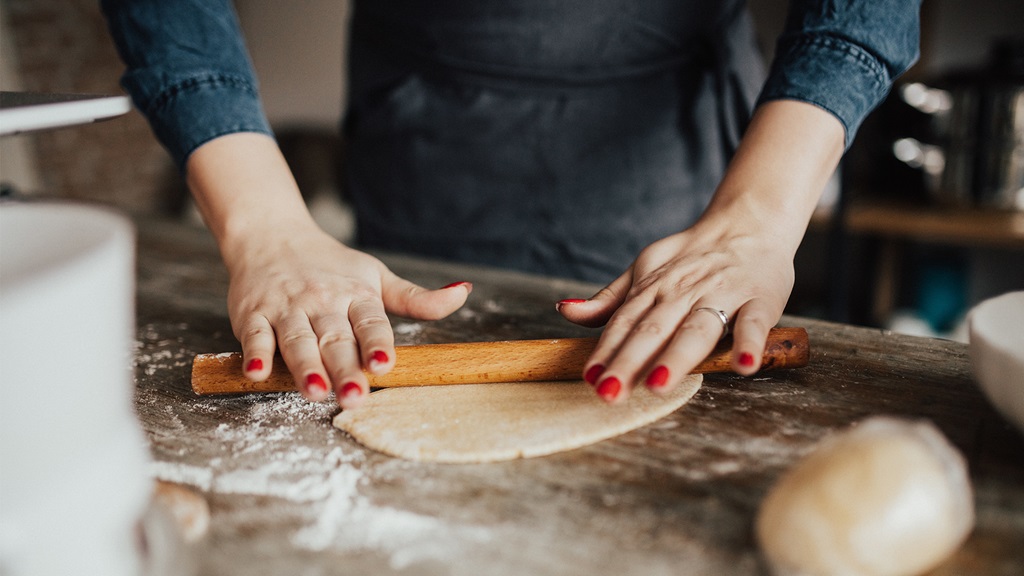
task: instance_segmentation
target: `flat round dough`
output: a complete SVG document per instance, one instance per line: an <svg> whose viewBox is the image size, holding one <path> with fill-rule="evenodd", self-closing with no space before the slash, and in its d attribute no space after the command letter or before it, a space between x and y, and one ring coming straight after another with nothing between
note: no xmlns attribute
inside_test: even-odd
<svg viewBox="0 0 1024 576"><path fill-rule="evenodd" d="M656 395L639 386L622 405L608 406L584 381L404 387L384 389L371 393L361 408L341 412L334 419L334 425L368 447L393 456L411 460L452 463L482 463L540 456L570 450L601 441L641 427L670 414L687 402L701 386L702 375L690 375L667 394Z"/></svg>

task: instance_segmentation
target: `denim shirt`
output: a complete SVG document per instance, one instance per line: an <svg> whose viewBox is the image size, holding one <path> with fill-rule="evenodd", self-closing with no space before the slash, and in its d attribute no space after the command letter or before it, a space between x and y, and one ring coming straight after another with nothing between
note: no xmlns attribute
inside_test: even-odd
<svg viewBox="0 0 1024 576"><path fill-rule="evenodd" d="M181 168L195 147L224 134L246 131L272 133L259 100L257 83L230 0L100 0L120 55L128 67L121 82L139 110L149 119L155 133ZM792 0L785 30L777 41L776 56L758 102L789 98L813 104L833 113L845 128L847 146L864 118L886 95L894 80L918 59L920 0Z"/></svg>

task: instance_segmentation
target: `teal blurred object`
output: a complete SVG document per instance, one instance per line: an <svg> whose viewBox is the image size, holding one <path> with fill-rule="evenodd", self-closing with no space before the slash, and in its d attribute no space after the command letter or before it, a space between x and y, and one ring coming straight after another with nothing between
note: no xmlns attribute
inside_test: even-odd
<svg viewBox="0 0 1024 576"><path fill-rule="evenodd" d="M917 286L916 304L919 317L925 320L937 333L945 333L952 329L963 316L967 307L967 267L961 260L953 258L943 258L925 261L921 264Z"/></svg>

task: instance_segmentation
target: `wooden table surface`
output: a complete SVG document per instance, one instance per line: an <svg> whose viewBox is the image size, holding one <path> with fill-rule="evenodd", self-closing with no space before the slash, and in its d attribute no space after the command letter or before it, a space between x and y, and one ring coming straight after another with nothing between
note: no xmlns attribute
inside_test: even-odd
<svg viewBox="0 0 1024 576"><path fill-rule="evenodd" d="M971 379L965 345L903 336L874 330L788 317L783 323L808 327L813 353L809 367L748 377L710 375L691 402L660 422L596 445L548 457L480 465L428 464L399 460L365 449L329 423L338 410L330 403L311 404L293 393L197 398L189 387L190 363L196 353L239 350L225 313L226 275L207 232L186 225L148 221L139 224L136 378L136 407L151 446L153 477L192 486L208 500L212 512L211 531L188 550L181 563L201 575L461 574L518 575L666 574L679 575L766 574L751 529L760 500L778 477L825 435L876 414L931 419L963 453L969 462L978 512L977 526L964 547L932 574L1020 574L1024 553L1024 436L992 410ZM467 307L444 320L430 323L393 318L398 344L581 336L595 333L566 323L553 309L555 300L590 296L595 286L476 267L435 263L404 257L384 257L395 271L430 287L468 279L476 286Z"/></svg>

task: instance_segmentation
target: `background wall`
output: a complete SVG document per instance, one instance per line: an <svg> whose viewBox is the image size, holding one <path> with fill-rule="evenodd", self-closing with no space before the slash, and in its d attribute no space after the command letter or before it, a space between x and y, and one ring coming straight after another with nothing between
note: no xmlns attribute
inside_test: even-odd
<svg viewBox="0 0 1024 576"><path fill-rule="evenodd" d="M36 152L34 140L19 136L0 138L0 173L4 182L25 189L38 189L40 186L36 164ZM18 55L7 20L5 4L0 2L0 65L0 91L24 91L20 78Z"/></svg>
<svg viewBox="0 0 1024 576"><path fill-rule="evenodd" d="M952 69L976 66L985 60L993 40L1003 37L1021 37L1024 33L1024 2L1017 0L926 0L924 14L926 35L921 70L927 73L936 73Z"/></svg>
<svg viewBox="0 0 1024 576"><path fill-rule="evenodd" d="M276 126L303 126L335 129L341 117L345 94L343 69L349 0L307 0L300 2L279 2L260 0L239 0L235 3L261 85L261 91L269 119Z"/></svg>
<svg viewBox="0 0 1024 576"><path fill-rule="evenodd" d="M130 212L149 212L161 210L168 199L164 191L172 164L152 137L144 120L134 112L127 116L98 124L18 136L23 149L31 152L34 176L26 177L23 170L11 168L12 179L6 165L0 179L11 182L24 193L65 197L111 204ZM0 59L16 63L17 79L5 69L4 84L20 85L23 90L48 92L120 93L118 82L123 67L107 34L106 27L95 0L0 0L3 17L3 49Z"/></svg>

